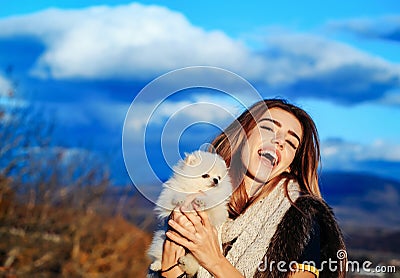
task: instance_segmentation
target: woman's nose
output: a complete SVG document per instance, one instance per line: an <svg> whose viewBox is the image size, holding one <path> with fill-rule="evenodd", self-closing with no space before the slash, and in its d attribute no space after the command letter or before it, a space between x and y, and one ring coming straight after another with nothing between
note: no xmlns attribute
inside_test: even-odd
<svg viewBox="0 0 400 278"><path fill-rule="evenodd" d="M277 134L272 140L273 144L276 144L280 150L281 149L282 149L284 145L284 138L281 136Z"/></svg>

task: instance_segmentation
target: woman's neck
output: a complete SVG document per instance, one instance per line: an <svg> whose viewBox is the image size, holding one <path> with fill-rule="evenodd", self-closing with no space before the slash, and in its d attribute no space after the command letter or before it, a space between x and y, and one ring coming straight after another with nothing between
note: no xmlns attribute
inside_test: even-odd
<svg viewBox="0 0 400 278"><path fill-rule="evenodd" d="M245 175L244 177L244 181L246 190L246 192L249 198L253 197L255 195L261 190L264 185L265 187L265 183L255 180L254 177L253 177L249 175Z"/></svg>

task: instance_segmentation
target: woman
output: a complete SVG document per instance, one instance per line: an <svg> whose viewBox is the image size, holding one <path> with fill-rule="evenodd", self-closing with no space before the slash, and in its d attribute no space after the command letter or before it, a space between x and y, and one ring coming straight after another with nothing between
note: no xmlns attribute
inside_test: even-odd
<svg viewBox="0 0 400 278"><path fill-rule="evenodd" d="M316 127L309 115L301 109L282 100L275 99L258 102L246 111L212 142L217 153L221 155L229 166L232 183L237 187L231 198L229 205L230 219L221 227L217 229L211 226L206 213L200 211L189 213L182 210L173 213L169 222L171 228L166 234L168 239L164 246L161 277L186 277L177 263L178 258L185 254L185 248L191 252L201 265L197 277L319 277L344 277L344 260L340 260L336 257L338 251L345 248L340 231L330 209L321 198L318 182L319 143ZM218 239L219 235L223 245L222 250Z"/></svg>

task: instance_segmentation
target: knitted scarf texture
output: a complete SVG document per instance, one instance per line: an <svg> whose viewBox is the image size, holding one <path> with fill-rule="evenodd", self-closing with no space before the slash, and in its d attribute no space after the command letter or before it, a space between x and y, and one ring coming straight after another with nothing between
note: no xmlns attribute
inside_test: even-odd
<svg viewBox="0 0 400 278"><path fill-rule="evenodd" d="M223 244L235 240L226 257L229 262L240 272L246 277L253 277L257 270L267 250L271 240L275 233L278 225L281 221L285 214L292 205L286 196L284 186L285 178L278 183L278 184L267 196L253 204L242 214L234 220L231 219L225 222L222 226L217 228L219 238L220 238ZM288 194L293 203L299 196L299 185L290 179L288 186ZM208 278L212 277L208 271L201 267L197 274L197 278Z"/></svg>

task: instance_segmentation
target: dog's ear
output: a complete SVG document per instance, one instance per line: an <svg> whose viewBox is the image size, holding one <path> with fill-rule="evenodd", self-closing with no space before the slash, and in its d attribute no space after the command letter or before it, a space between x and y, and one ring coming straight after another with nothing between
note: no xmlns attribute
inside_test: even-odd
<svg viewBox="0 0 400 278"><path fill-rule="evenodd" d="M196 161L197 159L195 155L191 153L190 154L186 154L185 160L184 160L187 165L193 165L197 163Z"/></svg>

